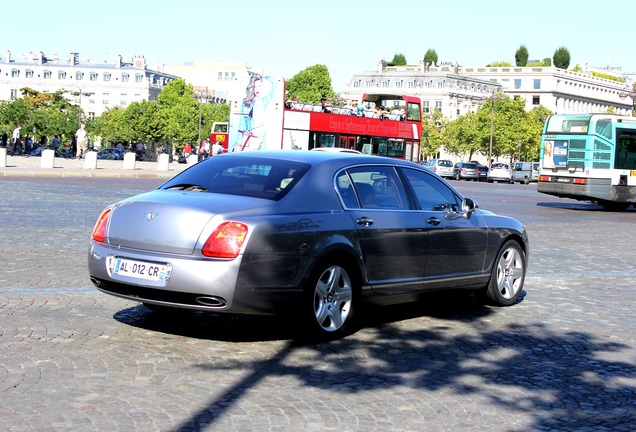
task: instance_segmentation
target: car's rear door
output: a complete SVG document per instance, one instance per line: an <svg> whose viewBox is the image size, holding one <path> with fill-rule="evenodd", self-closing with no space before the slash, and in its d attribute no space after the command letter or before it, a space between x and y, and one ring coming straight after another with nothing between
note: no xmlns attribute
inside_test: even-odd
<svg viewBox="0 0 636 432"><path fill-rule="evenodd" d="M352 186L350 192L355 194L355 198L349 197L347 208L358 230L362 255L369 283L377 293L395 294L419 290L425 273L427 248L427 231L418 212L411 209L403 185L393 167L377 165L356 167L343 172L337 181L340 185L350 180Z"/></svg>

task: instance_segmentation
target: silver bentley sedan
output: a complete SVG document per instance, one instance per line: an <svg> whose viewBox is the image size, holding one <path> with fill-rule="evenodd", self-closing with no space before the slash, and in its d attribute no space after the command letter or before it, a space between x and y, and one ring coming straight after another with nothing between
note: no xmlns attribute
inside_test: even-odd
<svg viewBox="0 0 636 432"><path fill-rule="evenodd" d="M156 189L108 206L98 218L90 240L88 263L91 282L102 292L145 304L151 309L167 311L176 308L239 314L278 314L291 312L305 325L307 334L325 338L341 337L355 330L355 311L369 302L384 304L408 301L429 290L471 289L489 303L506 307L517 302L523 289L528 260L528 236L521 222L480 209L476 202L463 196L433 171L407 161L351 153L291 150L287 151L248 151L217 155L195 164Z"/></svg>

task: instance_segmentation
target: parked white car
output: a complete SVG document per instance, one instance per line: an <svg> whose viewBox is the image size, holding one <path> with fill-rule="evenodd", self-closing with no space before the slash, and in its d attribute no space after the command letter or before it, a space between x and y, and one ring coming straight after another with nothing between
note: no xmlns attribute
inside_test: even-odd
<svg viewBox="0 0 636 432"><path fill-rule="evenodd" d="M510 164L506 163L493 163L488 173L487 182L500 182L513 183L513 176Z"/></svg>
<svg viewBox="0 0 636 432"><path fill-rule="evenodd" d="M451 160L439 159L432 159L427 162L424 166L429 169L437 173L441 177L449 179L454 178L454 165Z"/></svg>

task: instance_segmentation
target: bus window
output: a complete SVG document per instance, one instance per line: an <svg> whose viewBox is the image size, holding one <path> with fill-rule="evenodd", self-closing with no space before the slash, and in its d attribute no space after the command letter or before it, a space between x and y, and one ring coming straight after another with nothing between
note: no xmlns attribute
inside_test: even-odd
<svg viewBox="0 0 636 432"><path fill-rule="evenodd" d="M419 104L409 102L408 104L407 115L407 120L414 121L421 121L420 108Z"/></svg>
<svg viewBox="0 0 636 432"><path fill-rule="evenodd" d="M619 131L619 143L617 147L617 156L615 164L615 169L627 169L632 170L636 169L636 131Z"/></svg>

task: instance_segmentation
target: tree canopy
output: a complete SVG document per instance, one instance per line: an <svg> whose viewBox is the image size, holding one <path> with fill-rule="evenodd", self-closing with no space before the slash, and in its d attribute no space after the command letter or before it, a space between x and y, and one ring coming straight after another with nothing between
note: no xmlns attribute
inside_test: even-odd
<svg viewBox="0 0 636 432"><path fill-rule="evenodd" d="M305 69L286 81L286 89L289 95L303 102L318 103L323 99L333 99L337 97L331 85L331 80L328 69L325 65L318 64Z"/></svg>
<svg viewBox="0 0 636 432"><path fill-rule="evenodd" d="M424 57L424 61L428 63L429 65L433 65L437 66L438 60L438 56L435 50L433 49L428 49L425 54Z"/></svg>
<svg viewBox="0 0 636 432"><path fill-rule="evenodd" d="M407 65L406 57L402 54L397 52L394 56L393 60L387 63L388 66L403 66Z"/></svg>
<svg viewBox="0 0 636 432"><path fill-rule="evenodd" d="M570 54L566 47L559 47L555 52L552 59L555 67L563 69L568 69L570 62Z"/></svg>
<svg viewBox="0 0 636 432"><path fill-rule="evenodd" d="M520 67L524 67L527 65L528 61L529 54L527 49L525 45L521 45L518 49L515 54L515 62L516 66Z"/></svg>

